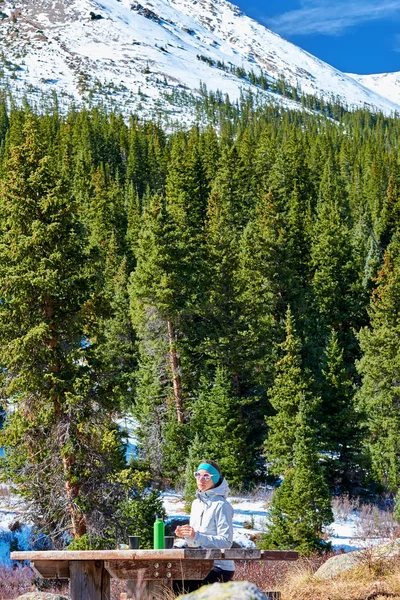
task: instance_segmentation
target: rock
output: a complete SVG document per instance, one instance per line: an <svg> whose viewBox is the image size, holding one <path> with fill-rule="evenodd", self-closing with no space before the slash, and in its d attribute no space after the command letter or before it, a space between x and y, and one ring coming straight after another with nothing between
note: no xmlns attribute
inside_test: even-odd
<svg viewBox="0 0 400 600"><path fill-rule="evenodd" d="M330 558L323 564L319 568L314 574L314 578L322 580L328 579L336 576L345 571L353 569L359 564L356 555L358 551L353 551L345 554L341 554Z"/></svg>
<svg viewBox="0 0 400 600"><path fill-rule="evenodd" d="M179 596L178 600L269 600L267 596L255 585L246 581L236 581L222 584L219 583L215 583L211 585L205 585L198 590L189 594Z"/></svg>
<svg viewBox="0 0 400 600"><path fill-rule="evenodd" d="M315 572L314 577L321 580L332 578L344 572L366 564L372 564L379 561L387 561L392 559L400 554L400 539L388 542L372 547L368 547L364 549L334 556L329 559Z"/></svg>
<svg viewBox="0 0 400 600"><path fill-rule="evenodd" d="M20 596L15 600L68 600L70 599L66 596L55 593L53 593L34 591L36 592L29 592Z"/></svg>

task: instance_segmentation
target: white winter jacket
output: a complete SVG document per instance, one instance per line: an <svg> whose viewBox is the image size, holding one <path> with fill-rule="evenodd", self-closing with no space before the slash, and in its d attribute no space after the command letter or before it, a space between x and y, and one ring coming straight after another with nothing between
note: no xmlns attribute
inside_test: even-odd
<svg viewBox="0 0 400 600"><path fill-rule="evenodd" d="M212 548L231 548L233 537L233 515L234 511L231 505L226 498L229 493L229 489L227 481L223 479L220 485L203 492L197 491L196 498L193 502L191 509L190 520L190 524L196 532L194 539L186 538L188 545L193 547ZM234 561L223 560L215 560L213 564L225 570L234 571Z"/></svg>

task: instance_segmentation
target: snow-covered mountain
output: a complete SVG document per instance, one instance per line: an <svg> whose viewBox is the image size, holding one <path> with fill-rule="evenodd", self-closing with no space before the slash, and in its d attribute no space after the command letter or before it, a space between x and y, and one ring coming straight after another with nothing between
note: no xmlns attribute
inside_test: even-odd
<svg viewBox="0 0 400 600"><path fill-rule="evenodd" d="M393 73L388 73L364 75L348 74L355 80L371 90L374 91L395 103L400 104L400 72L391 72Z"/></svg>
<svg viewBox="0 0 400 600"><path fill-rule="evenodd" d="M337 97L350 108L366 107L389 114L400 111L400 94L384 94L379 86L374 87L369 80L346 75L285 40L243 13L239 8L225 0L79 0L3 0L0 5L0 84L9 86L18 93L38 94L42 91L56 91L61 100L80 102L81 98L100 99L116 104L123 110L153 110L176 112L171 94L181 91L198 92L201 81L210 90L220 90L234 100L240 96L241 90L257 88L246 78L248 73L265 74L275 81L284 76L285 80L305 93L331 99ZM294 102L271 92L258 90L268 99L289 105Z"/></svg>

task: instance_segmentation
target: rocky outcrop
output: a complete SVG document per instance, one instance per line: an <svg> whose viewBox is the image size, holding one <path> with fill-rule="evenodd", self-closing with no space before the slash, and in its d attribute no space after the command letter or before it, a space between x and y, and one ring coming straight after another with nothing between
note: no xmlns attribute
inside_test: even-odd
<svg viewBox="0 0 400 600"><path fill-rule="evenodd" d="M253 584L245 581L236 581L222 584L217 583L204 586L198 590L189 594L179 596L179 600L270 600L270 596L268 596Z"/></svg>
<svg viewBox="0 0 400 600"><path fill-rule="evenodd" d="M161 20L159 16L153 11L143 6L137 2L134 2L131 6L131 10L133 10L144 17L154 21L157 23L161 23Z"/></svg>
<svg viewBox="0 0 400 600"><path fill-rule="evenodd" d="M346 571L352 570L358 566L365 564L372 564L381 561L389 561L400 555L400 539L359 550L334 556L329 559L314 573L314 578L323 580L337 576Z"/></svg>

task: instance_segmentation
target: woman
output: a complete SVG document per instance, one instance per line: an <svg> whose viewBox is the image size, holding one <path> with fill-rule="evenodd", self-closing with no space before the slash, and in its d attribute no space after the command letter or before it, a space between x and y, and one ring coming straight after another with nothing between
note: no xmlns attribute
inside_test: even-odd
<svg viewBox="0 0 400 600"><path fill-rule="evenodd" d="M189 524L176 527L175 534L179 537L184 538L190 547L213 548L231 548L233 538L233 508L226 498L229 492L228 484L221 474L219 466L213 461L202 461L194 474L196 479L198 491L196 493L196 498L192 505ZM234 562L227 560L215 560L213 568L204 580L174 581L174 592L190 592L204 585L219 582L226 582L232 579L234 572Z"/></svg>

